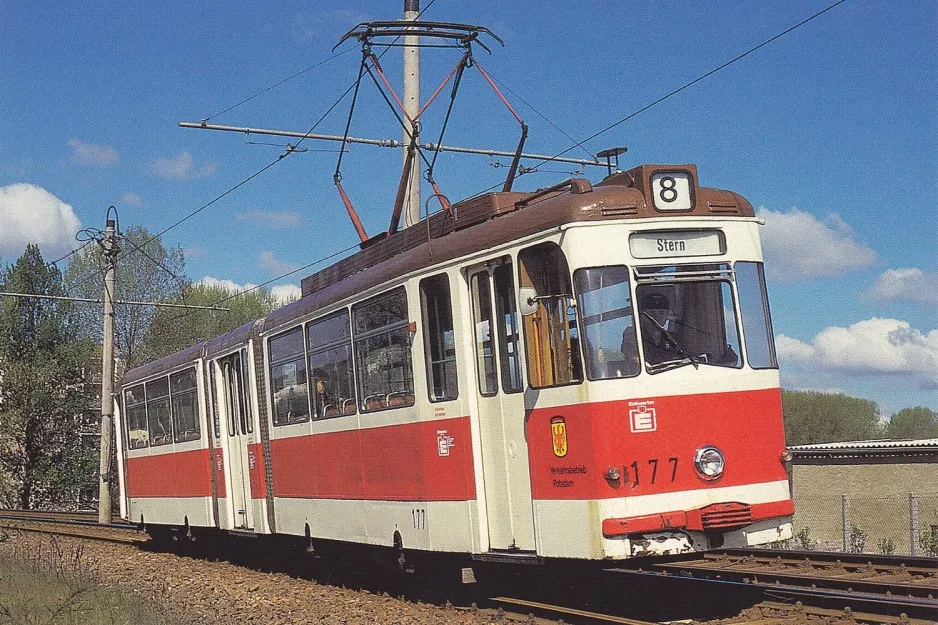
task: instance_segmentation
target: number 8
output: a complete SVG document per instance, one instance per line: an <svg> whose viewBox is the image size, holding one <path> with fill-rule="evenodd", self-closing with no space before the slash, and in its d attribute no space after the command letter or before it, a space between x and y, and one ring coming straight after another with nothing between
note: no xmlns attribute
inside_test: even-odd
<svg viewBox="0 0 938 625"><path fill-rule="evenodd" d="M670 176L662 178L660 182L661 188L659 195L661 200L668 203L672 203L678 199L679 193L676 187L676 179Z"/></svg>

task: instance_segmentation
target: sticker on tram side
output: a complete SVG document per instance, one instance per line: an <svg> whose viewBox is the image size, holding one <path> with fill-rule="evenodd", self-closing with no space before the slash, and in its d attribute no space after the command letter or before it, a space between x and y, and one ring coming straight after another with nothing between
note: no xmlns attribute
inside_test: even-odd
<svg viewBox="0 0 938 625"><path fill-rule="evenodd" d="M447 430L437 430L437 444L438 456L445 457L450 455L450 449L455 446L454 437L449 435Z"/></svg>
<svg viewBox="0 0 938 625"><path fill-rule="evenodd" d="M568 446L567 434L564 416L555 416L550 419L553 447L553 451L556 457L561 458L567 456Z"/></svg>
<svg viewBox="0 0 938 625"><path fill-rule="evenodd" d="M639 401L629 401L630 428L632 433L647 432L653 432L657 430L657 417L654 400L641 400Z"/></svg>

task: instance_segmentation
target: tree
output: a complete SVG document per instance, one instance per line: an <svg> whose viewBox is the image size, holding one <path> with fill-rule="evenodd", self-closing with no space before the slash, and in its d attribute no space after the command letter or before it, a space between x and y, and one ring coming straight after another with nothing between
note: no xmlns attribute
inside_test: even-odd
<svg viewBox="0 0 938 625"><path fill-rule="evenodd" d="M0 302L0 370L3 374L0 389L0 468L11 484L15 501L1 502L27 509L47 505L75 504L79 492L95 475L97 446L82 446L82 426L87 424L91 406L84 390L98 353L92 341L76 340L72 305L67 302L34 298L3 298ZM44 262L38 247L30 244L17 262L0 273L0 285L4 291L60 296L64 294L61 274L57 268Z"/></svg>
<svg viewBox="0 0 938 625"><path fill-rule="evenodd" d="M926 407L919 406L903 409L892 415L886 428L888 438L896 440L905 440L929 438L938 438L938 413Z"/></svg>
<svg viewBox="0 0 938 625"><path fill-rule="evenodd" d="M137 301L180 301L180 296L190 284L184 275L185 261L182 249L178 247L169 250L157 239L152 240L148 231L141 226L133 226L121 235L119 244L121 248L117 261L115 299ZM117 305L115 315L115 339L119 373L143 363L141 349L157 310L153 306ZM71 296L100 298L103 292L102 251L98 245L92 244L76 255L70 263L65 275L65 283ZM80 323L83 335L99 343L103 342L100 307L86 306L80 311Z"/></svg>
<svg viewBox="0 0 938 625"><path fill-rule="evenodd" d="M265 316L278 306L269 292L261 288L239 294L220 286L212 286L194 283L179 295L178 302L191 305L211 306L219 302L229 311L189 310L170 308L161 308L156 311L142 350L143 357L148 361L176 352L203 341L219 336L248 322Z"/></svg>
<svg viewBox="0 0 938 625"><path fill-rule="evenodd" d="M782 390L783 413L785 425L786 440L789 445L865 440L882 438L883 432L879 422L879 409L874 402L841 394Z"/></svg>

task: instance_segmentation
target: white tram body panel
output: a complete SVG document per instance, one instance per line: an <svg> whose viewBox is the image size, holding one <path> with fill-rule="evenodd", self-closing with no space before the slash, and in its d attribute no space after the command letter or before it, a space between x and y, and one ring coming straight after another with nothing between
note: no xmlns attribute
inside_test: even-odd
<svg viewBox="0 0 938 625"><path fill-rule="evenodd" d="M298 536L437 552L599 560L764 543L790 538L793 509L786 474L778 372L766 295L757 220L748 202L732 193L698 188L693 166L643 166L592 187L583 180L552 194L493 194L465 207L466 214L489 201L492 213L431 242L419 242L334 278L323 278L303 299L228 334L129 373L123 385L121 412L128 519L147 523ZM159 430L171 424L170 443Z"/></svg>

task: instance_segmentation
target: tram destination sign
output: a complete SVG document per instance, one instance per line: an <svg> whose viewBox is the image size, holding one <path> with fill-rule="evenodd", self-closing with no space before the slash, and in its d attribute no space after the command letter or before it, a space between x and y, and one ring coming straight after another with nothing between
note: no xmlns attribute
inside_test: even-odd
<svg viewBox="0 0 938 625"><path fill-rule="evenodd" d="M647 231L630 234L629 243L632 256L636 258L657 258L681 256L700 256L721 255L726 252L726 246L724 232L717 230L672 230L668 231Z"/></svg>

